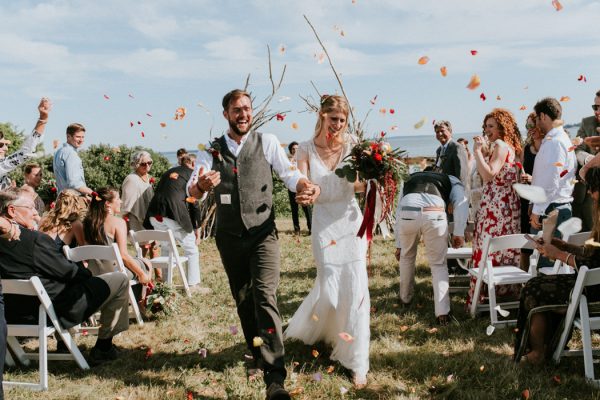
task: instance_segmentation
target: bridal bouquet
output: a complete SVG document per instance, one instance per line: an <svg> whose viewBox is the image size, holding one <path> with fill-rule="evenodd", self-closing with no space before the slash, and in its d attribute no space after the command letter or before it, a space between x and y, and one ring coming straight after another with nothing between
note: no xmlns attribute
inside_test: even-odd
<svg viewBox="0 0 600 400"><path fill-rule="evenodd" d="M383 131L377 139L361 139L353 147L349 155L342 161L346 163L335 171L336 175L342 178L346 178L349 182L354 182L358 179L367 181L367 191L363 222L358 234L361 238L366 231L368 241L372 239L372 233L375 223L380 224L388 216L392 209L398 185L407 176L407 166L401 159L405 151L398 149L392 149L391 145L384 140L385 134Z"/></svg>

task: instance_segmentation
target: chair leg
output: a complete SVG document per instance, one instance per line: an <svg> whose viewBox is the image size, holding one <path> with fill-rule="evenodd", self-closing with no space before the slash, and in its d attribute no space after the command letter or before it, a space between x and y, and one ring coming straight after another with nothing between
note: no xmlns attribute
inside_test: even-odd
<svg viewBox="0 0 600 400"><path fill-rule="evenodd" d="M18 341L15 336L8 336L7 339L7 344L13 352L18 361L23 365L28 366L29 366L30 362Z"/></svg>
<svg viewBox="0 0 600 400"><path fill-rule="evenodd" d="M589 315L587 301L583 294L580 301L580 319L582 335L583 355L584 360L585 374L586 378L590 380L594 380L594 371L592 347L591 332L589 321Z"/></svg>
<svg viewBox="0 0 600 400"><path fill-rule="evenodd" d="M482 278L477 278L475 289L472 296L471 301L470 313L472 318L475 318L477 313L477 307L478 305L481 288L482 282ZM479 272L482 273L481 269Z"/></svg>
<svg viewBox="0 0 600 400"><path fill-rule="evenodd" d="M57 329L56 333L58 334L71 354L73 358L81 369L85 370L90 368L89 365L83 356L76 344L71 335L68 331L61 331Z"/></svg>
<svg viewBox="0 0 600 400"><path fill-rule="evenodd" d="M7 346L7 348L5 360L5 365L10 367L14 367L16 364L8 348Z"/></svg>
<svg viewBox="0 0 600 400"><path fill-rule="evenodd" d="M135 316L136 321L138 325L143 326L144 324L143 319L139 310L136 299L133 292L130 283L129 290L129 300Z"/></svg>
<svg viewBox="0 0 600 400"><path fill-rule="evenodd" d="M494 283L490 282L488 285L488 298L490 313L491 324L495 326L498 322L496 306L495 287Z"/></svg>
<svg viewBox="0 0 600 400"><path fill-rule="evenodd" d="M40 384L40 388L44 391L48 389L48 338L45 331L45 326L39 326L39 347L38 351L39 355L39 366Z"/></svg>
<svg viewBox="0 0 600 400"><path fill-rule="evenodd" d="M181 278L183 283L184 289L186 293L187 297L191 297L191 293L187 279L186 273L184 271L182 263L181 262L177 264L177 265L179 272Z"/></svg>

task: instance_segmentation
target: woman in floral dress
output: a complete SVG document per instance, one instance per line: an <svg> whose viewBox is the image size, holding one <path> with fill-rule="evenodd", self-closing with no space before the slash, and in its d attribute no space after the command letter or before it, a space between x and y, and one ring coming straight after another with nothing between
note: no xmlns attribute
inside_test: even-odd
<svg viewBox="0 0 600 400"><path fill-rule="evenodd" d="M478 268L482 257L483 244L486 238L520 233L520 200L512 185L520 181L518 176L519 170L515 162L515 156L521 155L521 137L514 117L509 110L497 108L485 116L483 128L486 137L480 136L474 138L474 154L478 171L484 182L480 206L477 216L473 242L473 266ZM519 265L520 250L509 250L492 254L492 266L507 265ZM503 285L496 288L496 296L518 296L521 285ZM476 278L472 278L467 300L467 309L470 305L475 288ZM487 297L487 286L483 284L479 299L474 300L480 302ZM490 150L487 157L483 154L482 149L486 139Z"/></svg>

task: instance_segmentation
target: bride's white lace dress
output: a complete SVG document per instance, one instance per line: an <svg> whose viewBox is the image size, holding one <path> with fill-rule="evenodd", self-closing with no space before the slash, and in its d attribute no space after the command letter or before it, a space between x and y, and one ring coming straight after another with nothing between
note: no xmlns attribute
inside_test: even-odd
<svg viewBox="0 0 600 400"><path fill-rule="evenodd" d="M355 197L353 184L335 174L334 169L338 168L341 159L333 170L329 170L320 159L312 140L300 144L297 153L298 160L309 158L309 179L321 187L321 193L314 205L312 217L312 249L317 271L317 277L313 288L292 318L284 334L284 338L296 338L309 345L322 340L333 346L331 359L339 361L343 366L353 371L357 377L365 377L369 368L370 314L370 302L366 264L367 239L356 237L362 220L362 214ZM342 158L350 151L350 145L346 145Z"/></svg>

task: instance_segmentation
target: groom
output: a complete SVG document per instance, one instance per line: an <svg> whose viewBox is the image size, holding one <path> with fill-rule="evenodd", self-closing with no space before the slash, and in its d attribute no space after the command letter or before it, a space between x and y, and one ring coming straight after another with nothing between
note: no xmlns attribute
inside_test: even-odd
<svg viewBox="0 0 600 400"><path fill-rule="evenodd" d="M272 169L278 174L289 190L301 192L312 189L312 184L296 169L292 167L277 138L270 134L263 134L252 130L252 106L250 94L242 90L233 90L225 95L222 102L223 114L229 125L228 133L212 142L210 150L198 152L196 168L188 184L189 195L200 198L213 189L217 206L216 215L216 242L229 282L248 347L252 352L255 362L263 362L268 399L290 399L289 395L283 386L286 375L281 320L277 305L276 294L280 276L280 257L277 232L275 225L272 194L273 186Z"/></svg>

